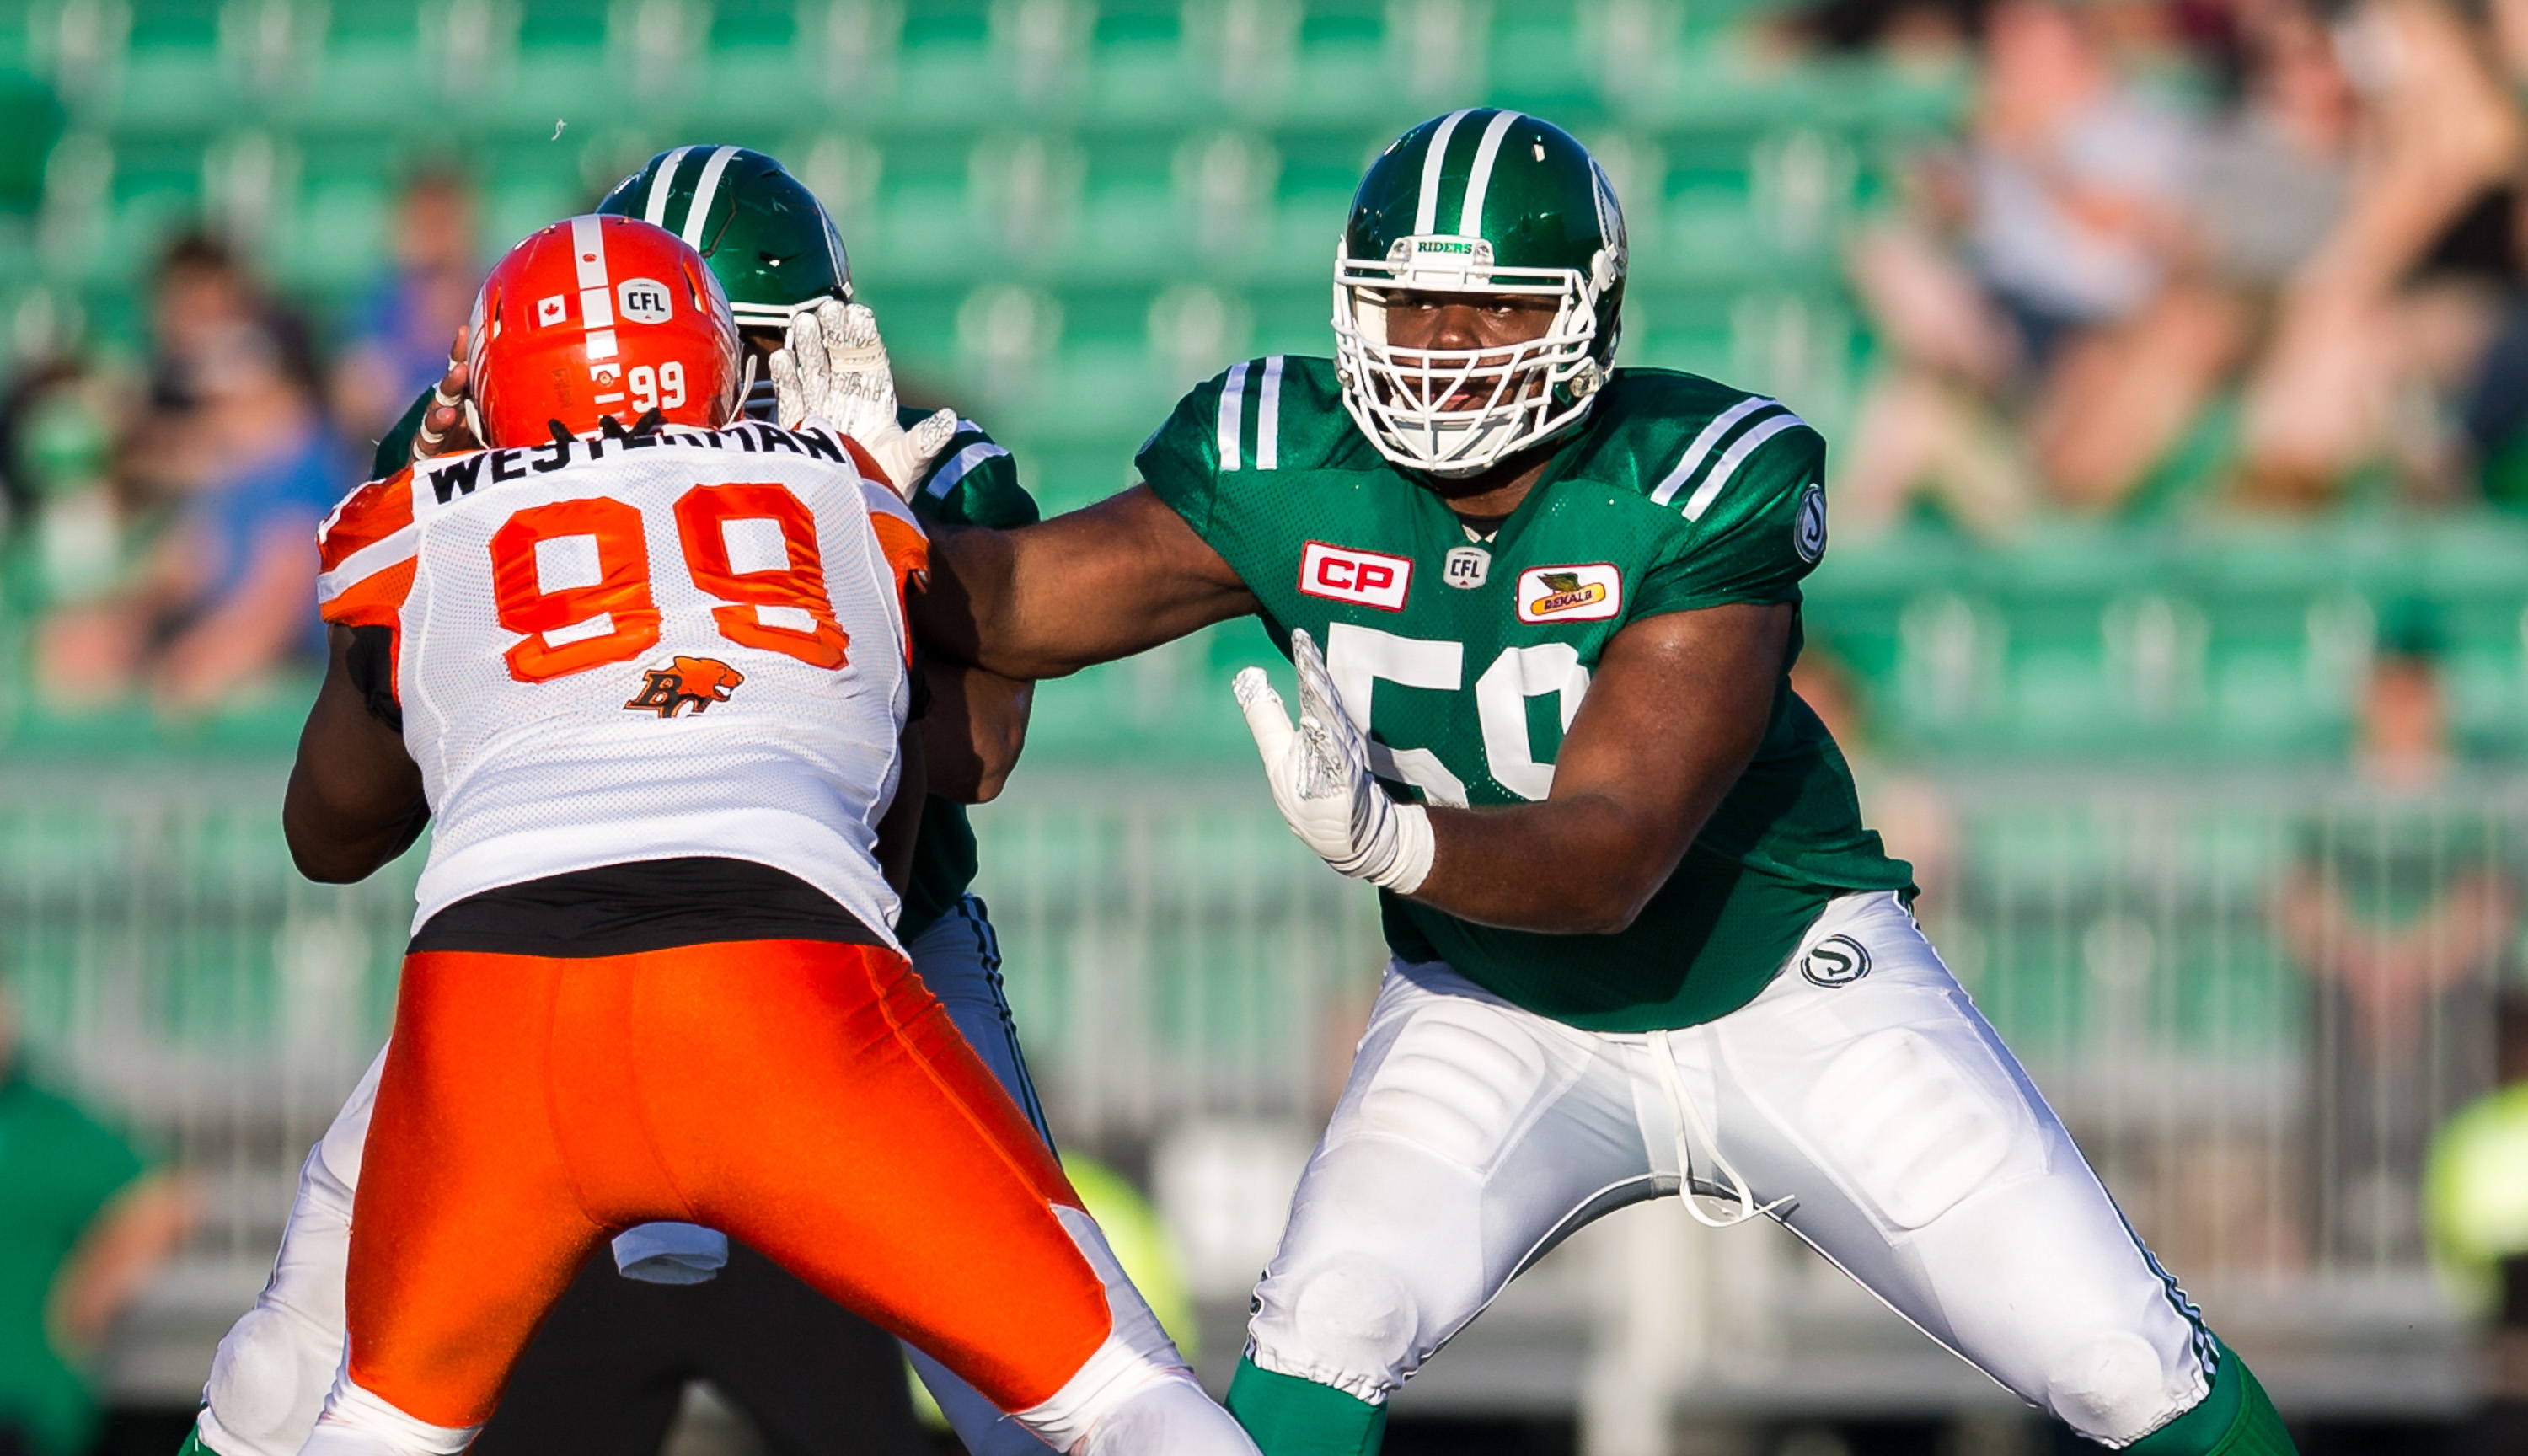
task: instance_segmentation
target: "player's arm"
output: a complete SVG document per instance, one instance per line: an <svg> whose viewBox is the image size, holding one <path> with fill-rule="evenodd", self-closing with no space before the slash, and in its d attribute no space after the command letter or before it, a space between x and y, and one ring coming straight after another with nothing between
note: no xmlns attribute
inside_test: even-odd
<svg viewBox="0 0 2528 1456"><path fill-rule="evenodd" d="M1474 808L1399 804L1371 776L1366 736L1344 706L1316 645L1304 632L1292 634L1301 696L1296 725L1260 669L1246 668L1233 685L1258 745L1277 806L1295 833L1336 869L1475 922L1539 932L1609 933L1626 928L1666 880L1764 742L1796 610L1790 602L1726 602L1641 618L1611 639L1557 755L1553 787L1540 803Z"/></svg>
<svg viewBox="0 0 2528 1456"><path fill-rule="evenodd" d="M883 877L899 896L906 890L918 838L922 804L929 791L921 719L907 722L900 736L900 773L895 795L878 822L875 853Z"/></svg>
<svg viewBox="0 0 2528 1456"><path fill-rule="evenodd" d="M932 656L922 663L930 706L922 723L930 793L963 804L987 803L998 795L1021 755L1031 707L1033 684Z"/></svg>
<svg viewBox="0 0 2528 1456"><path fill-rule="evenodd" d="M941 528L931 543L932 583L914 607L917 631L926 649L1010 679L1053 678L1143 650L1257 609L1256 600L1224 558L1147 486L1137 486L1101 502L1012 532Z"/></svg>
<svg viewBox="0 0 2528 1456"><path fill-rule="evenodd" d="M399 856L419 835L430 815L420 771L407 753L401 737L372 710L368 694L357 685L350 667L355 629L337 624L329 628L330 652L326 675L302 732L284 803L283 828L296 866L307 878L324 883L357 882Z"/></svg>
<svg viewBox="0 0 2528 1456"><path fill-rule="evenodd" d="M1628 626L1610 641L1555 760L1553 790L1542 802L1499 807L1431 809L1434 859L1414 898L1469 921L1530 931L1605 933L1625 929L1667 879L1764 741L1788 643L1794 607L1741 603L1657 616Z"/></svg>

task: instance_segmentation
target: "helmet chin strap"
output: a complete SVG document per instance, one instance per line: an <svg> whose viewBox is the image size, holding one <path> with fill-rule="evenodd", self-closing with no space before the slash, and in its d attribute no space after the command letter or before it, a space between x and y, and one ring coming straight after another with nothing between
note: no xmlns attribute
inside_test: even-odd
<svg viewBox="0 0 2528 1456"><path fill-rule="evenodd" d="M728 417L712 428L723 428L746 417L746 408L757 382L757 357L751 349L744 349L741 374L732 392Z"/></svg>

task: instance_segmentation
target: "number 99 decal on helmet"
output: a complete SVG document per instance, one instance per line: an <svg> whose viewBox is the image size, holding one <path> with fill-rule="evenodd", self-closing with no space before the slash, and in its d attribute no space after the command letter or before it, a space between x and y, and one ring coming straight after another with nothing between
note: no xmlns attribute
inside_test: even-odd
<svg viewBox="0 0 2528 1456"><path fill-rule="evenodd" d="M587 214L551 225L518 243L492 271L478 295L470 327L471 406L477 438L490 447L516 447L599 431L608 418L629 428L656 411L662 423L717 428L735 418L749 383L736 324L721 286L697 251L670 232L637 219Z"/></svg>

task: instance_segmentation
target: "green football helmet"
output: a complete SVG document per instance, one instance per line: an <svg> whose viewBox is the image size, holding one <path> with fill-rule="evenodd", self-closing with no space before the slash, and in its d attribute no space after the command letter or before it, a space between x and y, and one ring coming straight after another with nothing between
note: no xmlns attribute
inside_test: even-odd
<svg viewBox="0 0 2528 1456"><path fill-rule="evenodd" d="M784 330L791 316L828 296L850 302L853 290L847 254L831 217L813 192L768 155L736 146L687 145L659 153L609 191L597 208L599 213L640 218L675 233L701 253L726 292L739 328Z"/></svg>
<svg viewBox="0 0 2528 1456"><path fill-rule="evenodd" d="M1334 293L1338 371L1347 411L1384 456L1400 466L1447 478L1470 476L1513 453L1577 427L1606 382L1616 347L1627 254L1623 217L1608 179L1584 146L1556 127L1515 111L1480 107L1449 113L1409 130L1380 154L1359 185L1339 249ZM1556 300L1553 323L1541 337L1505 350L1399 350L1389 344L1385 308L1395 291L1529 295ZM1481 396L1473 407L1456 407L1460 395Z"/></svg>

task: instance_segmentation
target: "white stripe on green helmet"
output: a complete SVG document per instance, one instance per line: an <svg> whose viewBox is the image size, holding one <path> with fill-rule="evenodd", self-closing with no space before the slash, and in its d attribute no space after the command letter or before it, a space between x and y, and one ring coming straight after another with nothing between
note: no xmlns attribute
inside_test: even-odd
<svg viewBox="0 0 2528 1456"><path fill-rule="evenodd" d="M779 330L796 313L828 296L849 301L853 295L848 257L831 219L815 195L768 155L735 146L684 145L661 153L614 188L598 207L601 213L638 217L678 234L702 253L730 299L732 313L741 327Z"/></svg>

